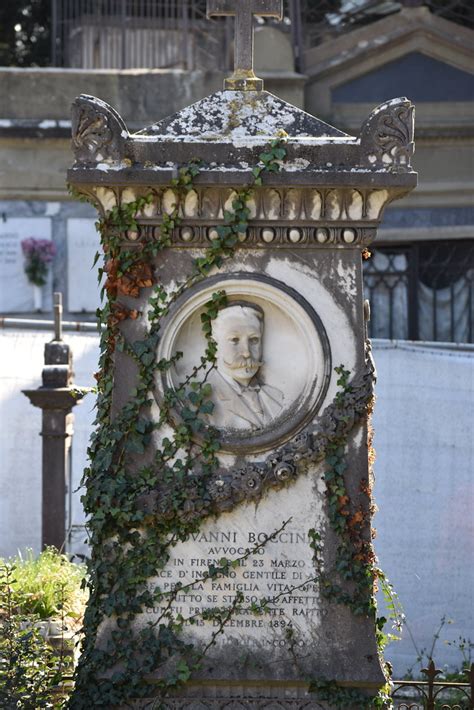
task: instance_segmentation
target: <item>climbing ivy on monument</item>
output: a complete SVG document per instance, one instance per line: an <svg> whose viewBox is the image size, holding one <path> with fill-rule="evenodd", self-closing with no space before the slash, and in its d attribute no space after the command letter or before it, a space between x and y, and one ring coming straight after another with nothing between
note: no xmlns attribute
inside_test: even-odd
<svg viewBox="0 0 474 710"><path fill-rule="evenodd" d="M90 445L90 465L85 474L84 505L90 521L90 598L71 708L123 707L136 702L166 708L223 708L234 698L244 708L279 706L299 710L314 701L330 708L383 707L387 700L380 648L383 621L376 618L374 585L385 582L372 549L371 518L373 510L369 418L372 409L375 372L366 335L360 260L374 236L385 204L409 191L416 180L410 166L414 112L406 98L390 102L373 111L356 139L265 92L252 67L252 14L281 12L274 1L265 5L210 3L209 12L237 14L236 68L225 89L133 135L115 111L95 97L79 96L73 111L73 143L76 161L68 176L74 193L97 206L103 253L104 306L100 309L101 335L96 429Z"/></svg>

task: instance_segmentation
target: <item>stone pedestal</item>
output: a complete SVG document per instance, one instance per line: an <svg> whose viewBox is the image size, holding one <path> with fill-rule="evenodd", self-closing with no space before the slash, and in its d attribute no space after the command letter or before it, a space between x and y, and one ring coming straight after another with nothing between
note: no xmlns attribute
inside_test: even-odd
<svg viewBox="0 0 474 710"><path fill-rule="evenodd" d="M174 361L172 366L156 370L146 417L156 424L171 392L179 391L208 346L202 327L207 305L219 292L227 294L211 324L218 357L204 379L211 386L213 407L206 410L206 423L219 431L218 465L201 486L197 469L183 477L178 501L169 495L168 469L136 504L151 527L169 519L190 522L189 533L172 541L167 558L157 563L147 580L148 599L130 621L130 637L170 628L171 618L186 618L180 638L204 657L176 691L168 687L162 708L329 708L335 705L317 686L322 680L373 697L385 681L375 637L375 612L370 602L371 582L364 586L354 569L375 576L370 523L372 507L368 423L375 374L366 335L361 255L366 256L387 203L407 193L417 182L409 162L413 151L413 108L407 99L397 99L374 110L355 139L263 91L221 91L132 136L119 116L101 101L85 96L77 99L74 110L75 163L68 180L95 203L107 226L111 211L146 196L133 229L102 234L118 236L123 253L139 255L160 240L172 216L167 247L150 260L148 276L166 293L179 290L161 320L153 362ZM138 366L130 351L148 338L150 301L157 294L146 280L133 291L111 297L124 315L118 328L125 343L113 353L114 380L113 417L120 418L136 393ZM225 233L242 186L254 185L246 200L250 215L235 247L202 278L188 279L196 264ZM149 439L145 452L127 457L131 477L152 463L165 438L172 438L189 414L179 402ZM146 674L151 694L180 668L178 655L172 655ZM94 642L105 651L117 628L117 617L104 611ZM198 163L193 186L181 191L175 182L180 168ZM261 169L276 139L283 146L274 170ZM360 707L362 696L347 695L347 707ZM195 431L195 447L206 441L205 427Z"/></svg>
<svg viewBox="0 0 474 710"><path fill-rule="evenodd" d="M60 550L64 549L66 534L66 499L67 485L70 475L70 452L72 441L74 416L71 411L81 400L86 393L72 387L72 356L69 346L60 340L55 340L45 345L45 366L42 373L43 385L37 389L23 391L33 405L42 409L42 425L41 434L43 438L42 453L42 548L53 546Z"/></svg>

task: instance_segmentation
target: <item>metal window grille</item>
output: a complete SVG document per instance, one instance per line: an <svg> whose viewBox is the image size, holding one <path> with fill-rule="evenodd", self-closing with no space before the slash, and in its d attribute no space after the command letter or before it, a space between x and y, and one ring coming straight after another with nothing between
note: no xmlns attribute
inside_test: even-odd
<svg viewBox="0 0 474 710"><path fill-rule="evenodd" d="M227 71L232 65L233 20L229 18L206 19L206 0L52 0L52 65L90 69L162 68L211 69L218 66ZM292 32L294 47L302 45L299 17L299 0L285 0L285 20L280 27Z"/></svg>
<svg viewBox="0 0 474 710"><path fill-rule="evenodd" d="M375 248L371 258L364 265L364 285L366 294L371 306L371 319L368 330L371 337L447 342L474 343L474 240L447 241L416 243L406 246Z"/></svg>
<svg viewBox="0 0 474 710"><path fill-rule="evenodd" d="M227 71L231 66L232 22L229 18L206 19L206 0L52 0L52 65L82 68L133 68L176 67L190 69L210 69L220 65ZM427 6L432 13L474 29L474 3L470 0L330 0L284 0L284 21L278 28L291 32L297 68L303 72L304 51L334 37L397 12L404 6Z"/></svg>
<svg viewBox="0 0 474 710"><path fill-rule="evenodd" d="M164 68L178 68L193 69L197 67L208 68L211 58L214 65L216 56L228 63L226 45L226 23L210 22L205 17L205 2L197 2L190 0L53 0L52 47L52 65L91 69Z"/></svg>

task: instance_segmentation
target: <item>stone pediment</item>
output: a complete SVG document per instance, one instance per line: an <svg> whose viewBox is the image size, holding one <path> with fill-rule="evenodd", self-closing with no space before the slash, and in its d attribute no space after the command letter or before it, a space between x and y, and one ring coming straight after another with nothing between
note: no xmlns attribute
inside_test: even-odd
<svg viewBox="0 0 474 710"><path fill-rule="evenodd" d="M403 75L404 91L413 101L439 104L442 97L434 91L428 92L426 87L418 96L411 66L416 64L418 71L434 78L441 75L446 86L451 87L450 94L446 94L445 102L472 102L472 47L474 43L474 31L434 15L426 7L406 8L395 14L326 42L308 51L305 56L305 72L308 76L307 95L307 105L311 111L317 105L320 115L335 117L352 128L352 123L344 120L344 115L334 110L335 104L350 103L365 104L364 112L368 105L382 101L385 87L390 94L396 93L396 88L392 86L394 70ZM378 95L375 87L377 83L382 88ZM362 108L357 117L363 113Z"/></svg>
<svg viewBox="0 0 474 710"><path fill-rule="evenodd" d="M76 161L67 176L71 184L167 184L176 174L178 167L196 160L200 161L199 183L206 184L234 185L251 183L253 170L271 141L283 136L285 140L286 158L278 171L265 176L265 185L297 184L302 185L334 185L378 187L405 191L416 184L416 175L410 166L413 149L414 108L406 98L393 99L380 105L363 121L357 137L347 134L264 91L221 91L137 133L130 133L119 115L104 102L90 96L82 95L75 100L73 107L73 145Z"/></svg>
<svg viewBox="0 0 474 710"><path fill-rule="evenodd" d="M303 138L348 137L345 133L298 108L265 91L258 92L224 91L217 92L142 130L136 135L156 136L160 141L215 142L239 144L247 140L263 142L273 139L278 131L284 130L290 138Z"/></svg>

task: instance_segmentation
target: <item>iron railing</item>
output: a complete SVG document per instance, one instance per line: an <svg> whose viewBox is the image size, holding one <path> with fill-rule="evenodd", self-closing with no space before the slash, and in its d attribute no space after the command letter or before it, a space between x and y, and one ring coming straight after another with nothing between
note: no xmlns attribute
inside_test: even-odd
<svg viewBox="0 0 474 710"><path fill-rule="evenodd" d="M474 343L474 240L435 241L414 243L406 246L375 248L371 257L364 265L364 288L371 307L369 330L370 337L393 339L467 343Z"/></svg>
<svg viewBox="0 0 474 710"><path fill-rule="evenodd" d="M425 681L417 680L393 681L392 697L395 710L474 710L474 664L471 664L470 668L466 673L466 682L450 682L437 678L442 673L436 666L432 659L427 667L421 671L426 677Z"/></svg>

